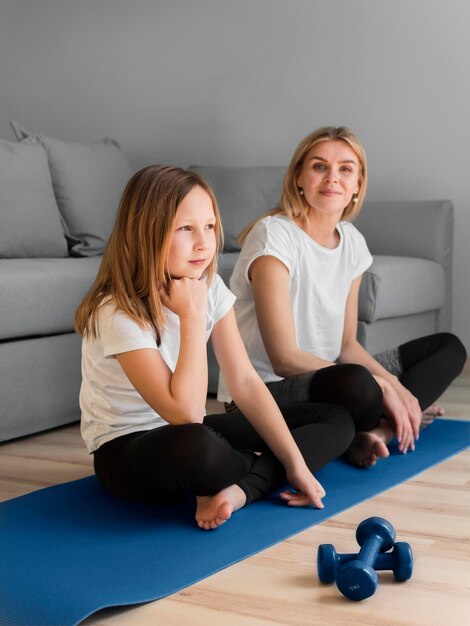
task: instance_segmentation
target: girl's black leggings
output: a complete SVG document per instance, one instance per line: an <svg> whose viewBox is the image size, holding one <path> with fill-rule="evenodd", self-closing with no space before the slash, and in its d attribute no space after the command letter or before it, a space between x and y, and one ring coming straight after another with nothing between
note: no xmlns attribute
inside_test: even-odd
<svg viewBox="0 0 470 626"><path fill-rule="evenodd" d="M286 477L284 468L239 410L233 412L206 416L203 424L170 425L122 436L104 444L94 453L94 464L96 475L105 488L115 495L130 499L150 501L171 500L186 491L199 495L212 495L233 484L239 485L246 495L247 504L262 497L280 486ZM356 433L357 426L352 415L343 408L332 404L307 403L281 407L285 420L310 470L314 472L344 452L350 445ZM367 421L361 421L361 428L373 429L379 419L371 413ZM375 401L380 401L381 391L377 384Z"/></svg>
<svg viewBox="0 0 470 626"><path fill-rule="evenodd" d="M285 479L284 468L239 410L228 413L206 416L203 424L171 425L122 436L102 445L93 455L96 476L111 493L125 498L143 500L171 500L187 490L196 495L212 495L232 484L238 484L247 496L247 504L258 499L280 486ZM268 385L280 407L286 422L310 470L314 472L347 450L357 432L372 430L378 423L382 413L383 396L380 387L365 367L352 364L342 364ZM423 410L436 400L461 371L466 358L466 352L460 341L452 334L443 333L409 342L398 348L403 371L399 379L418 399Z"/></svg>
<svg viewBox="0 0 470 626"><path fill-rule="evenodd" d="M271 383L267 385L279 405L285 402L333 402L347 409L358 423L373 410L381 411L381 407L370 402L370 388L376 382L364 366L353 364L339 364L330 367ZM417 399L423 411L438 399L462 370L467 356L464 346L455 335L448 333L439 333L410 341L398 347L397 352L399 358L401 372L398 379ZM368 430L359 426L358 430Z"/></svg>

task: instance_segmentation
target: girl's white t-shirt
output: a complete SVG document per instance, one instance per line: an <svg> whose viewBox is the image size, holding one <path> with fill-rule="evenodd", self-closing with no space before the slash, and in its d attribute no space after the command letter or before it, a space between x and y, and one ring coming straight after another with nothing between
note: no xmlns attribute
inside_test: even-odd
<svg viewBox="0 0 470 626"><path fill-rule="evenodd" d="M90 454L104 443L117 437L134 432L156 428L168 424L143 399L132 385L114 355L133 350L148 348L158 350L171 371L174 371L178 359L180 344L180 330L179 317L165 307L165 326L162 336L161 345L157 346L155 333L150 327L142 328L124 313L116 308L110 300L99 311L97 321L98 336L96 340L84 338L82 344L82 382L80 394L81 420L81 433ZM208 290L208 301L206 321L206 341L208 340L215 324L226 315L233 305L235 298L219 276L215 275Z"/></svg>
<svg viewBox="0 0 470 626"><path fill-rule="evenodd" d="M230 280L230 288L237 298L235 311L240 332L249 356L256 370L265 382L283 380L274 373L263 343L257 321L252 287L248 275L249 268L255 259L261 256L274 256L285 265L289 273L288 284L298 348L329 361L335 361L340 353L345 317L345 308L352 281L363 273L372 263L372 258L364 238L350 222L342 221L336 226L340 241L335 249L325 248L316 242L292 220L285 216L268 216L257 222L246 239ZM229 397L222 377L220 377L218 400L228 401Z"/></svg>

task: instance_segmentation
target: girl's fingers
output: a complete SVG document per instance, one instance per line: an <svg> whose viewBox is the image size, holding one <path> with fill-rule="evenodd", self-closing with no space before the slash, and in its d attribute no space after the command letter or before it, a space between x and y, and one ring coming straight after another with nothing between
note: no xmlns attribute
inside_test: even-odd
<svg viewBox="0 0 470 626"><path fill-rule="evenodd" d="M310 497L300 492L285 491L280 494L281 499L287 502L288 506L308 506L313 505L320 509L325 508L321 500L321 496L317 493L313 493Z"/></svg>

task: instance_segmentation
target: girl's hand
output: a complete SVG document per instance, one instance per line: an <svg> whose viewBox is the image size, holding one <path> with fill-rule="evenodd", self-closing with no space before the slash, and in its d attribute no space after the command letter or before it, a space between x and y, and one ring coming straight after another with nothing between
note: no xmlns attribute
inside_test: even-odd
<svg viewBox="0 0 470 626"><path fill-rule="evenodd" d="M168 293L162 288L160 291L160 296L163 304L174 313L180 317L189 316L200 316L205 317L207 307L208 291L206 281L184 277L179 279L173 279L169 284L169 289Z"/></svg>
<svg viewBox="0 0 470 626"><path fill-rule="evenodd" d="M297 492L295 493L289 490L281 493L280 496L290 506L308 506L313 505L320 509L325 508L321 500L327 494L318 480L317 481L305 464L304 466L287 472L287 478L292 486Z"/></svg>
<svg viewBox="0 0 470 626"><path fill-rule="evenodd" d="M384 407L384 412L395 433L399 443L399 449L402 453L406 453L409 449L414 450L414 432L409 418L409 414L407 408L393 386L386 380L378 376L373 376L381 387L383 394Z"/></svg>

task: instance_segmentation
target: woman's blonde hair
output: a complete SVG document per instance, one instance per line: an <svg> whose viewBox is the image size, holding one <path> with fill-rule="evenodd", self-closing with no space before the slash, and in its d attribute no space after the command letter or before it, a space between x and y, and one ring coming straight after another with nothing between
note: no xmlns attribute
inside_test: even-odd
<svg viewBox="0 0 470 626"><path fill-rule="evenodd" d="M223 236L219 210L214 193L206 181L196 173L172 166L152 165L139 170L128 182L121 198L115 225L105 249L102 261L95 281L77 309L74 320L75 329L81 336L97 338L97 314L104 301L110 297L114 305L142 327L149 324L155 331L158 345L160 344L164 321L163 307L159 293L161 288L167 289L171 280L168 269L168 258L173 232L173 226L178 209L185 196L195 187L201 187L211 198L215 216L216 253L205 273L209 284L217 270L217 257L223 246Z"/></svg>
<svg viewBox="0 0 470 626"><path fill-rule="evenodd" d="M367 164L365 150L361 142L352 131L345 127L335 127L330 126L317 129L304 138L295 150L285 175L281 195L279 207L273 208L251 222L242 232L239 237L239 241L242 245L246 237L256 223L265 216L284 215L294 220L298 219L307 220L309 206L304 195L301 195L296 180L306 156L313 146L324 141L344 141L353 149L359 160L359 191L357 195L357 203L352 200L344 209L341 219L352 221L360 212L367 188Z"/></svg>

